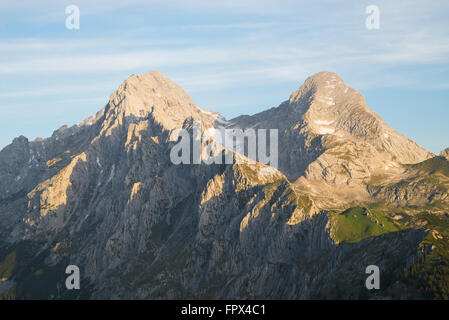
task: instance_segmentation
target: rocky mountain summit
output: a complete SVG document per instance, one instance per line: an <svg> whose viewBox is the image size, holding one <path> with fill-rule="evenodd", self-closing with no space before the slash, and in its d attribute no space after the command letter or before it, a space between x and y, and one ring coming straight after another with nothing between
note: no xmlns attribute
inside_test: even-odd
<svg viewBox="0 0 449 320"><path fill-rule="evenodd" d="M442 151L441 150L440 156L444 157L449 160L449 148L446 149Z"/></svg>
<svg viewBox="0 0 449 320"><path fill-rule="evenodd" d="M110 299L202 299L419 298L448 298L449 162L432 154L391 128L367 107L362 95L345 84L335 73L321 72L308 78L303 85L279 106L255 115L226 120L217 113L200 109L181 88L157 71L130 77L111 95L108 104L95 115L72 127L62 126L49 138L30 141L24 137L17 138L0 152L0 297L6 299L38 298L49 299L75 298ZM195 123L201 123L202 132L226 129L278 129L279 169L255 161L242 163L236 159L248 159L236 149L222 144L212 133L201 146L214 145L214 154L234 153L233 163L173 164L169 153L179 141L173 138L173 132L183 129L192 134ZM68 290L64 287L67 265L79 266L82 278L81 290ZM378 265L381 271L381 290L368 290L365 286L367 265Z"/></svg>
<svg viewBox="0 0 449 320"><path fill-rule="evenodd" d="M230 121L237 126L245 128L279 128L279 144L280 170L292 181L314 194L320 194L325 190L334 189L339 184L343 194L336 197L333 206L340 204L346 205L348 194L351 199L355 197L362 199L366 197L366 184L380 176L385 178L399 174L403 171L402 165L420 162L430 158L434 155L394 130L383 122L381 118L368 108L362 95L345 84L334 72L321 72L308 78L303 85L279 106L252 116L242 116Z"/></svg>

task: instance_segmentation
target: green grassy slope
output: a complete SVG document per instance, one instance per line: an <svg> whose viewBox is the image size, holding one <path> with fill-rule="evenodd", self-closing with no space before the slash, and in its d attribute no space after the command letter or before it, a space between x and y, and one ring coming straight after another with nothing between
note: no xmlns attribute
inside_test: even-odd
<svg viewBox="0 0 449 320"><path fill-rule="evenodd" d="M379 211L362 207L355 207L346 210L340 213L332 213L331 216L333 223L333 233L334 239L338 242L356 243L365 238L391 232L397 231L401 229L401 227L383 215L381 211Z"/></svg>

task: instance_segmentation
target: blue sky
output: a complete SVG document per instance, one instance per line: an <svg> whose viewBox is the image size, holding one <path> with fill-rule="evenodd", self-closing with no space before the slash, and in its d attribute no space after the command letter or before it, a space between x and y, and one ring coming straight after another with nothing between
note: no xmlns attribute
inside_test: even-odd
<svg viewBox="0 0 449 320"><path fill-rule="evenodd" d="M31 139L48 136L63 124L74 125L106 105L111 92L129 75L158 70L184 88L199 107L220 112L226 119L242 114L252 114L280 104L312 74L324 70L337 72L345 82L365 95L368 106L381 116L389 125L436 153L449 145L449 2L442 0L377 1L349 0L342 1L244 0L217 1L143 0L52 1L40 0L0 0L0 148L11 142L13 138L22 134ZM81 13L80 30L68 30L65 26L65 7L72 4L78 5ZM377 5L380 10L380 30L368 30L365 26L367 5Z"/></svg>

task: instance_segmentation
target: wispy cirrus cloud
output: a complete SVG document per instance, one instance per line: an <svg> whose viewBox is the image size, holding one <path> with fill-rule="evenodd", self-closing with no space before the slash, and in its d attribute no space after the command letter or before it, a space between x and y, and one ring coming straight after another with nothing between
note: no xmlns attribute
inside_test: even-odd
<svg viewBox="0 0 449 320"><path fill-rule="evenodd" d="M0 54L14 57L0 61L0 74L25 74L30 75L55 74L85 74L144 71L151 69L177 69L174 74L176 77L199 78L194 83L199 83L205 78L225 73L229 76L238 75L238 82L242 82L242 75L259 74L265 73L263 80L289 81L298 80L299 75L295 72L299 68L311 72L318 71L322 67L345 69L351 69L355 63L366 67L387 68L400 65L415 65L443 63L449 59L449 40L444 37L431 37L423 32L419 34L376 36L369 39L361 37L358 46L345 42L329 44L328 42L315 43L313 39L306 38L301 42L292 42L281 40L262 43L257 41L251 42L235 39L228 44L216 44L208 46L201 42L193 44L181 39L166 40L158 43L158 39L154 40L158 45L155 49L153 40L125 41L118 39L90 39L71 41L25 39L3 42L0 46L3 49ZM105 44L109 44L107 54L102 48ZM223 79L222 83L230 82L226 77L216 76ZM215 81L210 83L218 85L220 81Z"/></svg>

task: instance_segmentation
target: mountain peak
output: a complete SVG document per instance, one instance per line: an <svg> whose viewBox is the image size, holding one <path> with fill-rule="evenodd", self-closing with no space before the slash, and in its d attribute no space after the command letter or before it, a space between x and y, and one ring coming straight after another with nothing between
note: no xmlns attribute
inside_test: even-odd
<svg viewBox="0 0 449 320"><path fill-rule="evenodd" d="M161 72L157 71L151 71L141 75L133 75L127 78L114 93L111 94L106 113L106 119L125 118L146 118L150 113L153 118L167 129L180 128L187 117L200 121L211 122L217 117L214 113L209 113L197 107L187 93L170 79L163 76Z"/></svg>
<svg viewBox="0 0 449 320"><path fill-rule="evenodd" d="M314 91L326 89L334 89L338 86L346 86L343 81L336 73L329 71L322 71L308 77L304 82L300 89L303 87Z"/></svg>
<svg viewBox="0 0 449 320"><path fill-rule="evenodd" d="M190 104L193 104L193 102L183 89L175 84L172 80L163 76L161 72L157 71L152 71L141 75L130 75L111 96L113 98L117 97L124 98L132 96L136 98L151 100L162 97L163 96L167 98L178 99L183 99Z"/></svg>
<svg viewBox="0 0 449 320"><path fill-rule="evenodd" d="M289 179L296 179L302 174L318 181L324 177L326 181L347 181L356 179L362 181L379 172L392 172L404 164L417 163L432 157L432 154L390 127L375 113L368 107L362 94L349 86L334 72L324 71L308 77L300 88L291 94L290 99L279 106L252 116L242 117L233 120L236 126L247 128L257 127L262 128L278 128L280 132L279 149L286 151L281 153L279 162L281 171L286 174ZM296 147L295 153L288 153L292 146ZM349 166L345 166L349 162L353 163ZM365 158L361 159L363 154Z"/></svg>
<svg viewBox="0 0 449 320"><path fill-rule="evenodd" d="M443 157L444 157L449 160L449 148L444 149L446 150L441 151L440 155Z"/></svg>
<svg viewBox="0 0 449 320"><path fill-rule="evenodd" d="M294 109L301 110L303 122L310 132L321 135L330 134L339 137L350 137L362 140L369 143L377 149L390 153L401 163L415 163L433 156L429 152L400 134L390 127L375 113L367 106L364 96L359 92L349 86L334 72L324 71L311 76L305 81L303 86L292 94L290 102Z"/></svg>
<svg viewBox="0 0 449 320"><path fill-rule="evenodd" d="M136 75L132 75L123 82L130 84L144 84L146 87L155 89L159 88L160 89L164 88L167 89L180 89L171 79L165 78L161 72L156 70L152 70L144 74Z"/></svg>
<svg viewBox="0 0 449 320"><path fill-rule="evenodd" d="M329 71L322 71L308 77L305 82L313 82L319 84L326 84L327 81L338 81L343 82L343 81L335 72Z"/></svg>
<svg viewBox="0 0 449 320"><path fill-rule="evenodd" d="M25 136L21 135L18 137L14 138L12 144L15 145L24 145L28 144L28 140Z"/></svg>
<svg viewBox="0 0 449 320"><path fill-rule="evenodd" d="M290 105L306 104L312 107L315 105L322 110L336 111L337 108L341 107L349 101L351 106L361 105L365 105L365 101L363 97L360 93L346 85L344 82L336 73L328 71L322 71L307 78L302 86L291 94L289 101Z"/></svg>
<svg viewBox="0 0 449 320"><path fill-rule="evenodd" d="M313 131L320 134L334 133L343 122L347 124L350 119L356 115L366 115L373 118L375 122L377 117L366 105L365 100L362 94L345 84L341 78L336 73L327 71L322 71L307 78L302 86L297 90L291 94L289 101L290 106L298 112L304 115L303 117L310 126Z"/></svg>

